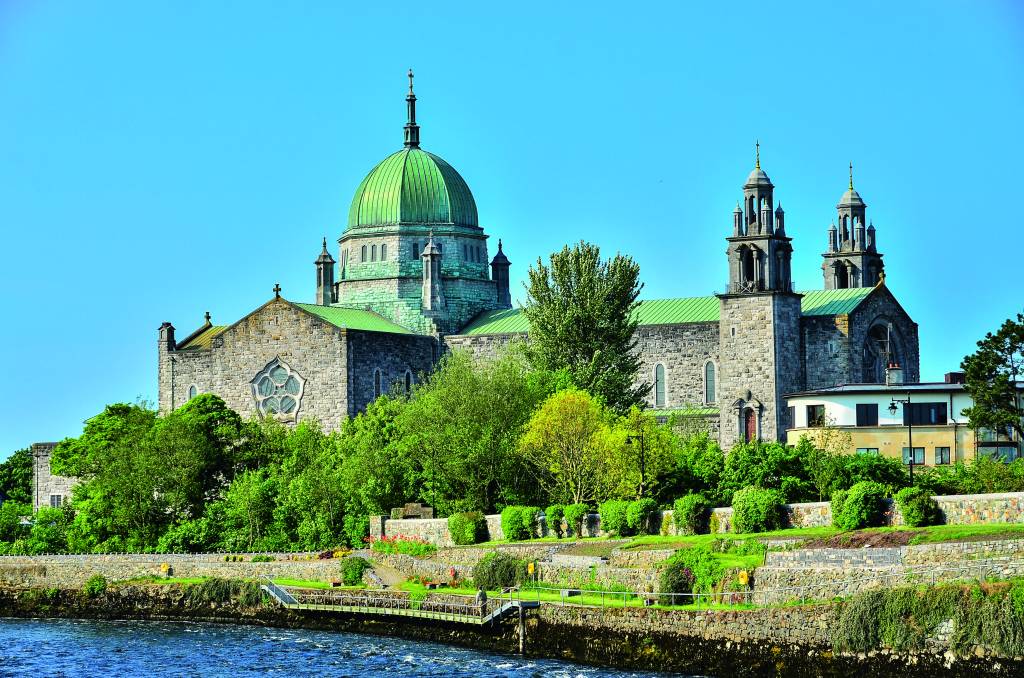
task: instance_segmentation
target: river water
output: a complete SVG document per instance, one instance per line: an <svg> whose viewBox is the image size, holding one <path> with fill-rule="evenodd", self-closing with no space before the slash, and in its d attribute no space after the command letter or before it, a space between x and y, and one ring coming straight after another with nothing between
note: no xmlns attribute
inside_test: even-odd
<svg viewBox="0 0 1024 678"><path fill-rule="evenodd" d="M118 622L0 619L0 676L180 676L250 676L270 674L289 676L466 676L493 677L522 676L556 678L651 676L664 674L639 673L589 667L556 660L536 660L453 647L441 644L356 634L212 624L126 621Z"/></svg>

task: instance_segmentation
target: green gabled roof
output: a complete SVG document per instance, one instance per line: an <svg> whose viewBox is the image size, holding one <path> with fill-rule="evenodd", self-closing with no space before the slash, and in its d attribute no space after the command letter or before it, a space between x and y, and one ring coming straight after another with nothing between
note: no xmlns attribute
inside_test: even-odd
<svg viewBox="0 0 1024 678"><path fill-rule="evenodd" d="M394 224L449 224L478 227L477 207L467 184L455 169L440 157L417 148L404 148L381 161L360 183L350 206L348 228Z"/></svg>
<svg viewBox="0 0 1024 678"><path fill-rule="evenodd" d="M376 313L367 310L293 302L295 306L304 310L339 328L346 329L413 335L414 332L391 321Z"/></svg>
<svg viewBox="0 0 1024 678"><path fill-rule="evenodd" d="M709 322L718 322L720 306L718 297L713 296L669 299L644 300L636 310L635 315L641 325L655 325Z"/></svg>
<svg viewBox="0 0 1024 678"><path fill-rule="evenodd" d="M801 303L802 314L806 316L820 316L849 314L876 288L868 287L860 288L800 292L803 296Z"/></svg>
<svg viewBox="0 0 1024 678"><path fill-rule="evenodd" d="M635 313L641 326L719 322L719 298L714 296L668 299L644 300ZM848 289L800 292L802 316L822 316L848 314L852 312L875 288ZM519 309L486 312L479 315L460 333L464 335L519 334L528 332L529 326L525 316Z"/></svg>
<svg viewBox="0 0 1024 678"><path fill-rule="evenodd" d="M176 346L176 350L198 350L211 348L213 339L230 326L225 325L223 326L211 326L188 337L181 343Z"/></svg>

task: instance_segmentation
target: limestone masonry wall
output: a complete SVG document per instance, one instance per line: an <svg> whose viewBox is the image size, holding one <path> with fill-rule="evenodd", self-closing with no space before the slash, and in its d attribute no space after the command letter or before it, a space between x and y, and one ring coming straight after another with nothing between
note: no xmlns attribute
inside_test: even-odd
<svg viewBox="0 0 1024 678"><path fill-rule="evenodd" d="M934 496L947 524L1007 524L1024 523L1024 493L1001 493L999 494ZM371 519L371 537L403 535L419 537L439 546L453 546L447 527L447 519L420 520L416 519L392 520L374 515ZM830 526L832 518L829 501L783 505L783 520L786 527L801 528ZM732 509L728 506L713 509L719 533L731 532ZM491 515L487 517L489 540L504 540L499 515ZM584 536L608 536L600 527L599 514L590 514L584 532ZM663 517L669 517L668 534L675 535L676 531L671 519L672 511L664 511L657 516L653 524L661 526ZM894 505L888 513L891 525L903 525L903 520L898 509ZM547 534L542 516L539 521L542 532Z"/></svg>

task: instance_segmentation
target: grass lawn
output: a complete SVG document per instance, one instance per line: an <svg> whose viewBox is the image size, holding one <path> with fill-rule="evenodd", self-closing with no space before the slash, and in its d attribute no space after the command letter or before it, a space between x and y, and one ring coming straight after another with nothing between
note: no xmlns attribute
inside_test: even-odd
<svg viewBox="0 0 1024 678"><path fill-rule="evenodd" d="M921 532L911 539L911 544L918 544L991 539L1008 539L1024 537L1024 524L985 524L983 525L943 525L926 528Z"/></svg>
<svg viewBox="0 0 1024 678"><path fill-rule="evenodd" d="M344 590L361 589L365 588L365 585L349 586L340 586L334 587L328 582L309 580L303 580L287 578L274 578L273 581L276 585L300 588L319 589L340 589Z"/></svg>

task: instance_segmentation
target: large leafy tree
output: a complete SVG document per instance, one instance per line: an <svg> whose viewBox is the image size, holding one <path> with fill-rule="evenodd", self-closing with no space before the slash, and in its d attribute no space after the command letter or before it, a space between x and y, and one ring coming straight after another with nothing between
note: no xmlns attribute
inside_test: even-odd
<svg viewBox="0 0 1024 678"><path fill-rule="evenodd" d="M8 500L27 504L31 504L32 498L32 469L33 461L30 449L26 448L15 452L6 460L0 464L0 495L6 496Z"/></svg>
<svg viewBox="0 0 1024 678"><path fill-rule="evenodd" d="M613 458L616 448L608 415L597 400L585 391L568 389L551 395L532 416L520 441L521 450L533 467L535 476L542 487L554 501L568 503L593 502L608 498L615 484Z"/></svg>
<svg viewBox="0 0 1024 678"><path fill-rule="evenodd" d="M965 409L971 429L989 429L995 431L1014 430L1019 440L1023 435L1021 397L1016 384L1024 375L1024 314L1018 314L1015 319L1007 319L995 334L989 332L978 344L978 350L973 354L965 357L962 364L965 374L965 389L973 400L973 406Z"/></svg>
<svg viewBox="0 0 1024 678"><path fill-rule="evenodd" d="M529 356L535 367L549 371L566 370L576 386L593 394L620 413L624 413L633 405L640 405L651 384L644 382L636 386L640 363L635 336L637 321L634 312L639 305L638 297L643 286L639 279L639 265L629 257L620 254L603 261L598 246L581 242L551 255L549 266L540 259L529 269L528 298L524 312L530 324Z"/></svg>

